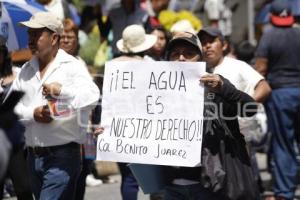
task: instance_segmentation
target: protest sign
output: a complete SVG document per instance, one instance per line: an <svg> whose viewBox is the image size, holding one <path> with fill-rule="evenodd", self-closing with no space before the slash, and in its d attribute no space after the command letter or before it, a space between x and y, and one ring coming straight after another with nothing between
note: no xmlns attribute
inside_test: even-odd
<svg viewBox="0 0 300 200"><path fill-rule="evenodd" d="M102 110L101 125L106 130L98 137L97 146L97 159L122 162L166 165L179 166L196 166L200 164L201 158L202 133L203 123L204 89L203 85L199 81L200 77L205 73L205 63L199 62L182 62L128 61L111 61L106 63L103 88Z"/></svg>

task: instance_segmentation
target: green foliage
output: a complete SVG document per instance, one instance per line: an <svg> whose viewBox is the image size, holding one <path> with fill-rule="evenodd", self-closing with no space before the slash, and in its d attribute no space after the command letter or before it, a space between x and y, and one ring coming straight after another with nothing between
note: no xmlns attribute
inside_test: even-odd
<svg viewBox="0 0 300 200"><path fill-rule="evenodd" d="M72 1L74 5L77 9L80 14L84 6L84 1L82 0L74 0Z"/></svg>
<svg viewBox="0 0 300 200"><path fill-rule="evenodd" d="M88 36L88 38L86 42L81 46L79 53L80 57L88 64L86 65L93 65L94 63L94 59L98 49L100 45L99 33L94 31L92 31Z"/></svg>

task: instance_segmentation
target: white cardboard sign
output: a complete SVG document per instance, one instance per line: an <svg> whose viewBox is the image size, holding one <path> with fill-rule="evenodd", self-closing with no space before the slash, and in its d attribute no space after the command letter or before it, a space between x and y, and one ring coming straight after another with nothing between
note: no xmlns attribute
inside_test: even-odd
<svg viewBox="0 0 300 200"><path fill-rule="evenodd" d="M97 146L97 160L104 160L121 162L181 166L195 166L200 165L201 159L202 134L203 124L204 86L199 81L200 77L205 73L205 63L201 62L129 61L111 61L106 63L103 88L102 111L101 124L105 129L104 133L98 137Z"/></svg>

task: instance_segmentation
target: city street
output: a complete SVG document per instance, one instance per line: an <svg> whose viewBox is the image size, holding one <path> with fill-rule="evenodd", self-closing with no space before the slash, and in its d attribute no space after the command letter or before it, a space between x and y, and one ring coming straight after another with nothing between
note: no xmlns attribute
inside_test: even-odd
<svg viewBox="0 0 300 200"><path fill-rule="evenodd" d="M114 183L106 183L99 186L91 187L87 187L86 190L85 200L121 200L120 191L120 179L121 179L120 175L114 175L110 177L110 178L117 181ZM269 184L270 184L270 180L271 178L270 174L266 171L266 155L264 154L258 153L257 156L259 167L261 172L261 176L265 186ZM140 191L138 196L138 200L149 200L149 195L144 195L142 191ZM300 189L298 186L298 190L296 192L296 196L295 200L298 200L300 196ZM15 200L18 198L7 198L7 200ZM268 195L268 192L264 193Z"/></svg>
<svg viewBox="0 0 300 200"><path fill-rule="evenodd" d="M112 176L111 178L118 181L117 183L111 183L103 184L99 186L93 187L87 187L86 189L86 193L85 200L121 200L120 191L120 176L118 175L114 175L116 176ZM147 200L149 199L149 195L144 195L142 191L140 191L139 194L138 200Z"/></svg>
<svg viewBox="0 0 300 200"><path fill-rule="evenodd" d="M86 189L85 200L121 200L120 190L120 175L115 175L110 177L118 182L114 183L111 183L103 184L99 186L91 187L86 187ZM138 200L149 200L149 195L145 195L140 191L138 196ZM12 198L4 198L7 200L17 200L16 196Z"/></svg>

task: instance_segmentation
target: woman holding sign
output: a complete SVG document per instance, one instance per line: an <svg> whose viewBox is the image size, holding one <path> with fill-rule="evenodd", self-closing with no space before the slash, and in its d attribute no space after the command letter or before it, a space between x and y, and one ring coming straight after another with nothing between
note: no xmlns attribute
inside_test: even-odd
<svg viewBox="0 0 300 200"><path fill-rule="evenodd" d="M249 157L245 145L244 137L240 133L237 118L239 116L251 116L255 114L257 106L252 98L248 95L238 90L226 79L219 75L213 74L205 74L200 79L200 84L204 85L206 92L204 98L204 112L198 114L204 116L203 135L201 152L201 167L183 167L157 166L164 171L162 175L162 187L156 190L163 189L165 194L164 199L169 200L186 200L190 199L197 200L211 200L228 199L237 200L241 199L250 200L258 198L257 191L255 187L255 183L250 165ZM201 44L197 36L191 33L185 32L179 32L174 35L167 48L166 56L167 60L185 62L198 62L202 60L202 51ZM137 175L138 180L141 180L141 176ZM100 129L95 132L102 133Z"/></svg>
<svg viewBox="0 0 300 200"><path fill-rule="evenodd" d="M166 172L166 177L169 181L167 185L164 189L165 193L165 200L179 200L186 199L203 200L236 199L251 200L257 199L258 195L255 185L255 181L251 170L249 157L247 153L243 136L240 134L237 116L252 116L256 111L257 107L254 103L254 100L248 95L236 89L228 80L217 74L205 74L200 79L200 83L204 85L206 90L205 103L210 102L204 106L204 128L202 150L202 166L190 168L184 167L164 167ZM186 32L182 32L174 35L167 48L167 60L185 62L197 62L202 60L202 49L201 44L197 36L191 33ZM213 115L218 111L218 115Z"/></svg>

